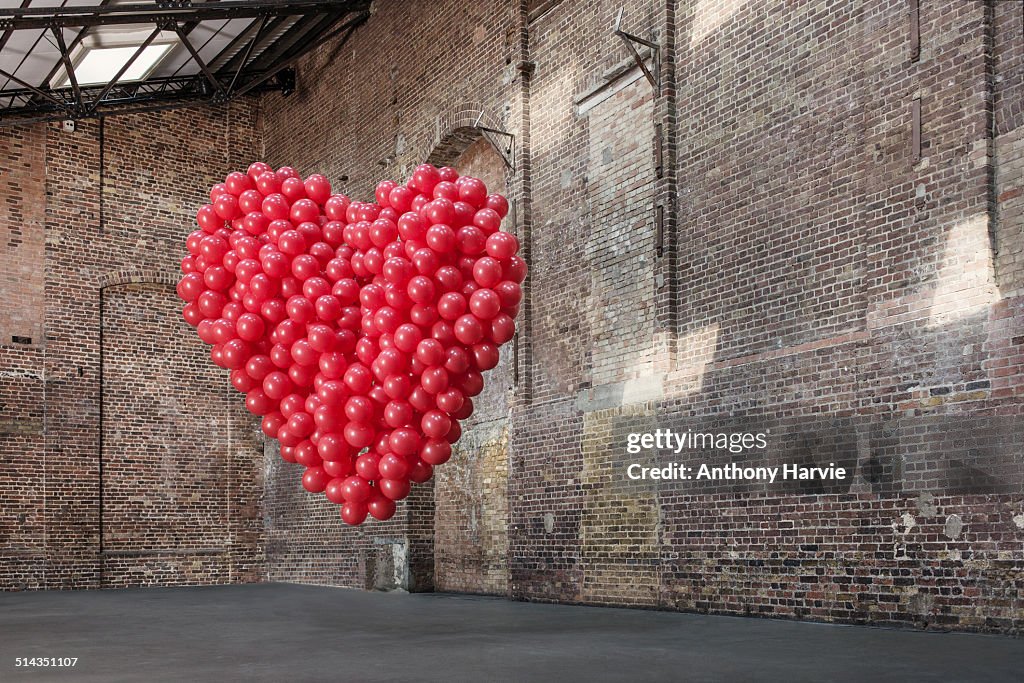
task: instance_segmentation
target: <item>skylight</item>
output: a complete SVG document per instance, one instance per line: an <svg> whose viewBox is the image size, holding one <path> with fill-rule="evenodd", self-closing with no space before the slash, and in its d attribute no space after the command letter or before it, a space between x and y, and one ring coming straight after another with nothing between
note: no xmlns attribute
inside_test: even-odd
<svg viewBox="0 0 1024 683"><path fill-rule="evenodd" d="M83 86L105 84L110 81L138 49L138 45L132 46L101 48L87 48L75 67L74 72L79 84ZM144 79L172 47L170 44L155 44L147 47L123 74L119 81L134 81ZM70 78L66 73L59 82L58 87L66 87L70 85Z"/></svg>

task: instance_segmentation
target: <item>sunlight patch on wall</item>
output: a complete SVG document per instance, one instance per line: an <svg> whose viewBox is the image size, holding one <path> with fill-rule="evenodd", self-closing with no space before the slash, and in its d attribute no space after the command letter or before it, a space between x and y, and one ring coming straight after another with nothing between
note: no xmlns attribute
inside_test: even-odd
<svg viewBox="0 0 1024 683"><path fill-rule="evenodd" d="M736 14L750 0L699 0L694 10L694 17L691 29L690 44L691 48L697 46L706 38L716 31Z"/></svg>
<svg viewBox="0 0 1024 683"><path fill-rule="evenodd" d="M929 327L940 327L982 313L1001 298L995 280L987 214L977 214L955 224L946 235L943 256L938 265L935 280L936 284L929 309Z"/></svg>

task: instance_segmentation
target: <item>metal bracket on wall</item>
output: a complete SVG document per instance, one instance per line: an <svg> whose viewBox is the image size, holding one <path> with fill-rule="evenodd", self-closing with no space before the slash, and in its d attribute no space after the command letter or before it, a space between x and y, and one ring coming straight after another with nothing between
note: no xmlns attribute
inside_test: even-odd
<svg viewBox="0 0 1024 683"><path fill-rule="evenodd" d="M492 146L499 154L505 164L511 171L515 172L514 159L514 151L515 135L505 131L495 129L480 125L484 113L482 109L473 125L474 129L481 131L482 135ZM499 136L505 140L506 144L500 146L494 136Z"/></svg>
<svg viewBox="0 0 1024 683"><path fill-rule="evenodd" d="M622 30L621 25L624 8L620 8L615 23L613 33L624 41L634 60L654 89L656 96L660 94L660 45ZM649 69L634 44L643 45L651 50L654 72Z"/></svg>

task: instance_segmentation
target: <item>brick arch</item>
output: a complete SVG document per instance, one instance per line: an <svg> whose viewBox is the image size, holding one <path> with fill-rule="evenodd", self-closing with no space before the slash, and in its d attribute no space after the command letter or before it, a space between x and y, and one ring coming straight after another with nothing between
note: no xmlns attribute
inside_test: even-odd
<svg viewBox="0 0 1024 683"><path fill-rule="evenodd" d="M128 284L161 284L173 286L177 286L178 278L175 274L152 268L130 268L107 272L99 278L99 289L103 290L109 287Z"/></svg>
<svg viewBox="0 0 1024 683"><path fill-rule="evenodd" d="M439 166L450 165L473 143L482 137L482 132L474 126L479 120L479 125L496 129L500 128L499 122L482 103L466 102L441 115L437 122L437 132L432 149L426 157L427 162Z"/></svg>
<svg viewBox="0 0 1024 683"><path fill-rule="evenodd" d="M232 422L229 390L220 371L211 365L204 345L194 338L183 339L188 330L180 316L182 303L175 294L176 274L155 268L127 268L106 273L99 278L100 331L99 418L101 586L111 587L161 583L220 583L231 574L232 523L231 478L233 469L232 440L237 438ZM196 419L202 419L204 428L194 428Z"/></svg>

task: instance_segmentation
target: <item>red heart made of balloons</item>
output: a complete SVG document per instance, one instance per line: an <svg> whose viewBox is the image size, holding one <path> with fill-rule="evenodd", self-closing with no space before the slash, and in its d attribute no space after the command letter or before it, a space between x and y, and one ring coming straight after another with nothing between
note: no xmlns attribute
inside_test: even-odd
<svg viewBox="0 0 1024 683"><path fill-rule="evenodd" d="M339 505L345 522L356 526L370 515L384 521L394 514L395 502L408 496L411 484L429 481L434 467L447 461L484 382L482 373L498 365L500 346L513 338L526 270L515 235L499 230L509 204L501 195L489 194L480 179L458 176L454 169L420 165L405 186L386 180L376 187L376 203L355 202L332 191L328 179L315 173L303 181L294 169L255 162L246 173L233 172L211 189L210 200L197 213L199 228L188 236L177 293L186 303L182 315L211 349L212 362L230 371L231 385L244 394L247 409L262 418L263 433L280 441L282 458L304 465L303 487Z"/></svg>

